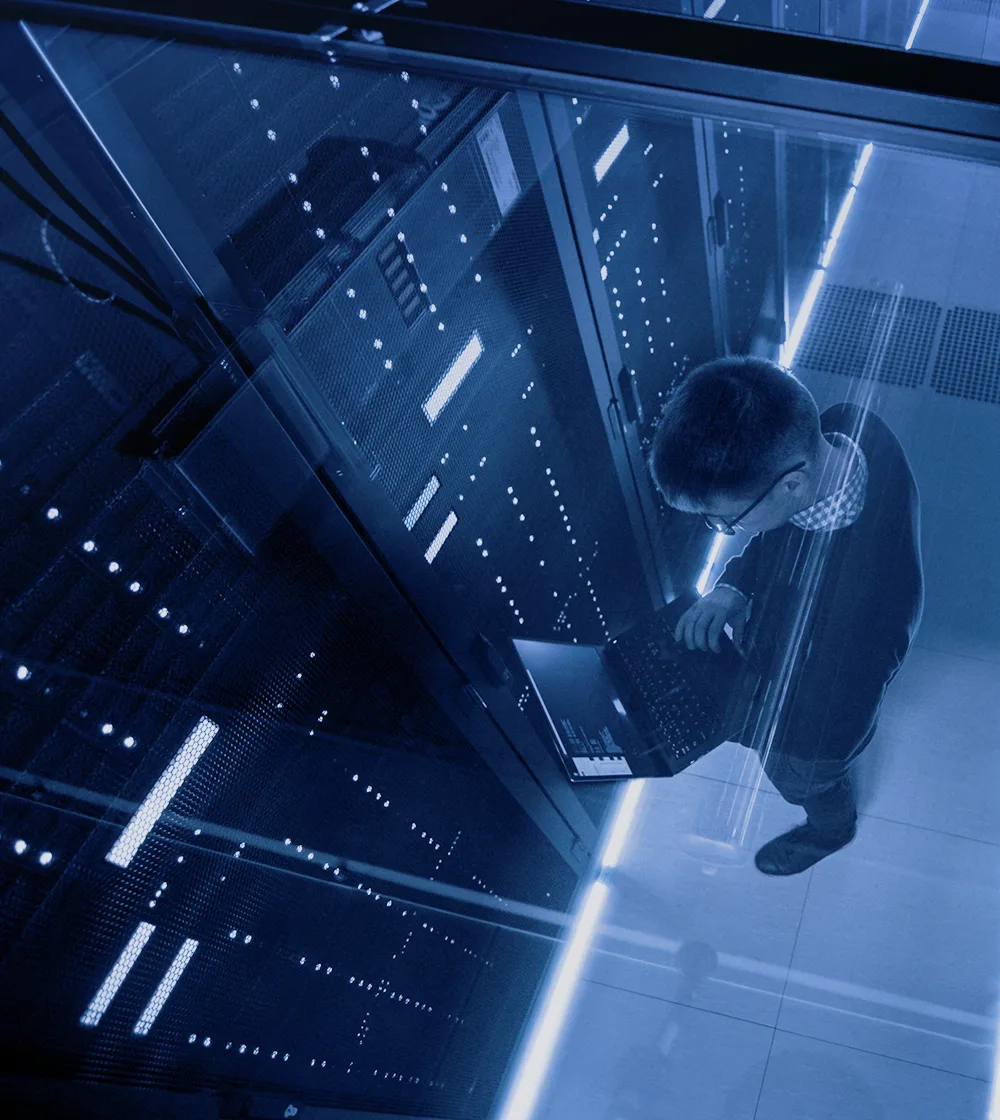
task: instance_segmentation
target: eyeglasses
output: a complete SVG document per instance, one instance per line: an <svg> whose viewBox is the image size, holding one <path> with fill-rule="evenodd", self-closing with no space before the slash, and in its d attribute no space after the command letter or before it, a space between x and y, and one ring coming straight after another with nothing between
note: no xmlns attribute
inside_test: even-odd
<svg viewBox="0 0 1000 1120"><path fill-rule="evenodd" d="M770 494L780 481L790 474L803 468L808 464L803 461L783 472L753 504L745 510L737 517L729 521L711 517L707 514L703 514L704 519L709 528L715 532L727 535L735 535L735 527Z"/></svg>

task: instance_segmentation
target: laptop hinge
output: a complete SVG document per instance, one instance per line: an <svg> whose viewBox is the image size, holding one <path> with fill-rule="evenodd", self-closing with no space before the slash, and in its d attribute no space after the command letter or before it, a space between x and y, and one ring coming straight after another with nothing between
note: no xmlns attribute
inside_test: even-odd
<svg viewBox="0 0 1000 1120"><path fill-rule="evenodd" d="M473 654L492 684L497 687L503 687L509 684L513 679L513 674L507 666L494 646L483 634L479 633L473 643Z"/></svg>

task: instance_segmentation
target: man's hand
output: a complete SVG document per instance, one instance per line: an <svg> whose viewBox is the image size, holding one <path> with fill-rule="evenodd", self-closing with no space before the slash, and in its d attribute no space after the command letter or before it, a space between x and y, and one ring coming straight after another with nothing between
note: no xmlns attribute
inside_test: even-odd
<svg viewBox="0 0 1000 1120"><path fill-rule="evenodd" d="M688 649L710 650L721 653L719 639L727 622L732 627L734 644L737 650L741 649L743 632L746 622L746 600L731 588L717 588L697 602L682 615L674 631L675 641L684 641Z"/></svg>

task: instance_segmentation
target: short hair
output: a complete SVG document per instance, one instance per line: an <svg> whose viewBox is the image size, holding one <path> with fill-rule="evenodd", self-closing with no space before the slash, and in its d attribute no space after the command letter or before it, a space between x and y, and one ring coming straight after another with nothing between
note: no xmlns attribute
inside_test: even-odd
<svg viewBox="0 0 1000 1120"><path fill-rule="evenodd" d="M648 461L651 477L669 505L682 509L704 509L714 495L752 502L797 455L812 461L818 452L821 438L818 407L810 391L791 373L776 363L760 357L739 356L717 359L694 369L675 389L662 407Z"/></svg>

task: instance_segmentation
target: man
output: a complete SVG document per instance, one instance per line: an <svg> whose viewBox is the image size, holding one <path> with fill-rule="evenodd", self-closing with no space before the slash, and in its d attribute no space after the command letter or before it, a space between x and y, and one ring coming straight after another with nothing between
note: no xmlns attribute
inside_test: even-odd
<svg viewBox="0 0 1000 1120"><path fill-rule="evenodd" d="M719 651L720 636L727 623L750 668L752 701L731 738L755 749L770 780L785 800L806 809L806 823L767 843L756 855L756 866L767 875L796 875L851 841L856 832L857 810L850 778L851 764L873 737L886 688L899 669L919 625L924 597L920 544L919 495L904 452L889 428L874 412L855 405L835 405L820 415L811 393L788 370L758 357L720 358L691 372L665 403L648 460L652 477L669 505L684 512L701 514L714 531L732 535L738 527L753 535L743 554L730 560L714 589L682 615L673 636L691 648Z"/></svg>

